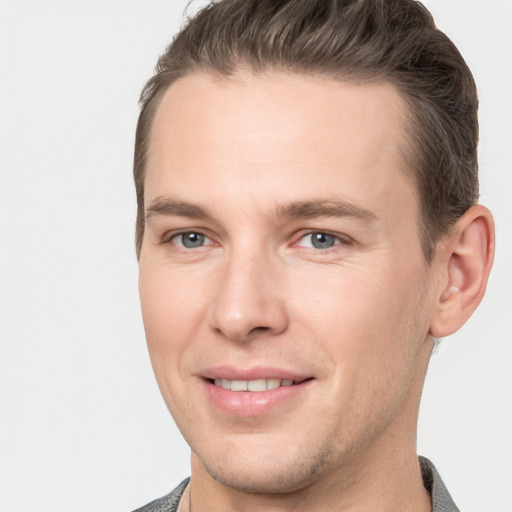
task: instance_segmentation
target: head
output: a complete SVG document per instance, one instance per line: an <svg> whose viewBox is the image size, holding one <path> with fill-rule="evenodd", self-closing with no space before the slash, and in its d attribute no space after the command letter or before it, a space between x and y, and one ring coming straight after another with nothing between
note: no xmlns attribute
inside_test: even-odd
<svg viewBox="0 0 512 512"><path fill-rule="evenodd" d="M152 364L165 400L193 453L193 474L203 471L222 484L249 492L282 493L299 490L335 472L349 486L385 455L399 466L414 452L416 419L422 387L434 338L457 329L481 300L492 257L492 221L482 206L472 206L476 200L477 103L473 80L459 53L420 4L410 1L298 1L234 0L211 3L188 22L159 61L157 72L143 91L135 154L135 175L138 203L137 241L142 309Z"/></svg>

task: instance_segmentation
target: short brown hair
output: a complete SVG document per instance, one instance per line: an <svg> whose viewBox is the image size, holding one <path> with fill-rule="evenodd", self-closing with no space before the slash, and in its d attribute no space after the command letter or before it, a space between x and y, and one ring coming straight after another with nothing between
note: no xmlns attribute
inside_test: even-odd
<svg viewBox="0 0 512 512"><path fill-rule="evenodd" d="M477 153L478 129L476 88L471 72L456 47L446 35L437 29L431 15L421 3L413 0L221 0L211 2L187 22L158 60L154 76L148 81L141 94L141 109L136 132L134 171L138 206L136 229L136 249L139 256L144 232L144 183L150 131L155 112L164 93L175 80L193 72L209 72L228 77L245 68L257 73L273 70L326 75L340 80L383 81L393 84L406 100L410 113L410 138L406 159L415 176L421 204L420 233L425 259L430 262L434 254L436 242L449 231L450 227L478 198L478 174Z"/></svg>

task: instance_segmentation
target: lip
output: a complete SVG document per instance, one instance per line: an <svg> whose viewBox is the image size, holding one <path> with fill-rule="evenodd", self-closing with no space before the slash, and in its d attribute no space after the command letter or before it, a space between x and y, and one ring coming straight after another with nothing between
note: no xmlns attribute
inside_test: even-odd
<svg viewBox="0 0 512 512"><path fill-rule="evenodd" d="M268 379L271 378L285 380L294 380L299 382L312 377L311 375L304 374L284 369L272 367L257 366L244 369L244 368L229 366L215 366L217 367L208 368L202 371L200 375L203 379L213 379L244 380Z"/></svg>
<svg viewBox="0 0 512 512"><path fill-rule="evenodd" d="M203 389L209 402L218 410L225 414L233 416L252 418L267 415L278 409L283 412L297 404L298 397L306 393L315 380L312 376L298 373L293 371L276 368L262 367L255 367L248 369L221 366L204 370L201 375ZM269 390L258 392L228 390L214 384L212 380L222 378L230 380L244 380L271 379L292 380L297 382L290 386L284 386Z"/></svg>

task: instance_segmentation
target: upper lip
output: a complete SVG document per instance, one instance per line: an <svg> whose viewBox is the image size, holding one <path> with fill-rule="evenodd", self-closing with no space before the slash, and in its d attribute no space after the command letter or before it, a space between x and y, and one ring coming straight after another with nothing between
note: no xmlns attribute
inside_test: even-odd
<svg viewBox="0 0 512 512"><path fill-rule="evenodd" d="M280 368L261 366L257 366L249 368L243 368L224 365L207 368L200 372L201 378L214 380L215 379L240 380L248 381L262 379L272 379L291 380L298 382L313 377L305 373Z"/></svg>

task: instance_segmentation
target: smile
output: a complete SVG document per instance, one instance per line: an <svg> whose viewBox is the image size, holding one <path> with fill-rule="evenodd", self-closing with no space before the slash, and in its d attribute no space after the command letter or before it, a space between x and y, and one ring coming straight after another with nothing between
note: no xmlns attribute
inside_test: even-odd
<svg viewBox="0 0 512 512"><path fill-rule="evenodd" d="M287 387L298 383L294 381L295 380L270 378L264 379L246 380L213 379L214 386L222 387L224 389L239 392L239 391L260 392L276 389L280 387Z"/></svg>
<svg viewBox="0 0 512 512"><path fill-rule="evenodd" d="M246 417L263 417L275 410L280 414L285 410L291 411L290 407L297 407L300 402L297 401L299 396L304 397L310 387L315 384L316 379L312 377L299 377L292 379L293 375L287 375L280 378L274 376L267 378L261 377L261 372L257 371L260 375L247 379L234 378L230 379L224 378L219 374L202 379L204 391L210 403L218 410L231 416ZM229 373L242 373L240 372L225 372ZM232 377L239 377L239 375L232 375Z"/></svg>

